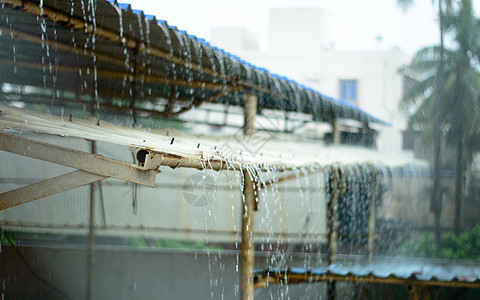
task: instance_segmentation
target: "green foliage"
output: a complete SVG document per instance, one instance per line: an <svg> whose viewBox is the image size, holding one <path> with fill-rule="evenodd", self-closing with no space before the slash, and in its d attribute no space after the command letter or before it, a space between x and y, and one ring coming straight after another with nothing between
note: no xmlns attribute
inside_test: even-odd
<svg viewBox="0 0 480 300"><path fill-rule="evenodd" d="M444 258L455 259L460 259L471 260L475 261L480 262L480 224L469 230L465 231L457 236L451 232L448 232L442 236L442 255Z"/></svg>
<svg viewBox="0 0 480 300"><path fill-rule="evenodd" d="M170 239L160 239L162 240L158 240L155 246L157 248L161 248L180 249L187 249L191 248L191 245L187 242L178 240Z"/></svg>
<svg viewBox="0 0 480 300"><path fill-rule="evenodd" d="M223 250L223 248L214 246L210 246L205 243L206 242L200 241L195 241L197 242L190 241L186 241L171 239L159 239L154 247L158 248L179 249L187 249L208 250L206 249L213 250Z"/></svg>
<svg viewBox="0 0 480 300"><path fill-rule="evenodd" d="M405 256L428 257L434 257L436 252L436 247L432 237L430 233L424 233L420 238L416 239L412 239L406 242L402 247L402 255Z"/></svg>
<svg viewBox="0 0 480 300"><path fill-rule="evenodd" d="M451 259L459 259L471 261L480 262L480 225L476 225L476 226L457 235L450 231L443 234L441 242L441 254L440 258ZM402 247L402 256L410 256L431 258L436 257L436 247L432 235L429 233L424 233L420 238L408 240Z"/></svg>
<svg viewBox="0 0 480 300"><path fill-rule="evenodd" d="M125 237L125 243L130 246L137 248L144 248L146 247L146 243L144 238L139 236L134 236L130 237Z"/></svg>

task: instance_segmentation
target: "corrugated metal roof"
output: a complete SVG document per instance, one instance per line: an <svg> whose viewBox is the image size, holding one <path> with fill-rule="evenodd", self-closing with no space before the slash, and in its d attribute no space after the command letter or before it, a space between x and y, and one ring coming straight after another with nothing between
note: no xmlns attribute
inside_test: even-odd
<svg viewBox="0 0 480 300"><path fill-rule="evenodd" d="M413 172L421 170L427 166L426 162L413 159L410 155L397 155L393 156L370 149L348 146L323 146L318 143L296 142L292 143L291 139L287 140L280 140L267 133L256 133L251 137L235 136L217 138L201 136L190 136L179 132L174 137L139 129L132 129L112 125L106 122L97 123L94 119L85 120L74 118L70 121L68 116L54 116L11 107L0 106L2 113L0 117L0 130L11 129L18 131L23 131L80 138L118 144L176 155L191 160L205 162L205 167L209 168L208 162L219 161L231 161L246 165L259 166L264 165L281 167L279 169L311 166L324 167L331 165L351 165L368 164L380 167L406 167Z"/></svg>
<svg viewBox="0 0 480 300"><path fill-rule="evenodd" d="M259 95L259 108L301 112L313 115L313 119L327 121L334 117L358 120L363 123L373 122L387 124L357 107L324 95L283 76L272 73L265 69L257 67L224 50L212 46L207 42L141 11L132 9L130 5L103 0L93 1L58 1L54 0L36 1L2 0L4 7L0 13L0 37L2 70L0 81L89 94L83 100L65 97L37 96L23 97L23 101L54 103L92 105L91 94L96 90L101 108L126 113L134 111L169 117L183 112L204 102L217 102L243 106L243 94L248 92Z"/></svg>
<svg viewBox="0 0 480 300"><path fill-rule="evenodd" d="M368 278L372 280L377 279L398 279L398 282L392 281L390 283L402 283L402 281L414 281L438 283L456 282L467 283L472 283L471 287L480 288L480 265L460 265L453 262L434 263L427 260L423 262L413 261L406 261L400 262L346 265L340 263L336 263L322 268L299 268L279 269L273 268L265 270L256 270L257 280L262 281L258 278L277 278L281 281L290 278L292 282L301 282L302 275L305 281L322 281L330 279L329 276L339 276L338 280L350 278L358 278L358 281L364 281Z"/></svg>

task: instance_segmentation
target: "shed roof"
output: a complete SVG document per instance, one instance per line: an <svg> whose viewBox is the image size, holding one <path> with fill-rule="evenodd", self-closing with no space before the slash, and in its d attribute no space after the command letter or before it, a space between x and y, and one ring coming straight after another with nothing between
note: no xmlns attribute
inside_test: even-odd
<svg viewBox="0 0 480 300"><path fill-rule="evenodd" d="M335 118L355 119L363 123L386 123L355 106L329 97L289 79L253 65L232 54L211 45L207 42L141 11L132 9L130 5L110 1L2 0L4 7L0 13L0 35L2 71L0 75L0 81L16 84L50 88L56 90L76 92L75 97L56 94L25 96L21 100L48 103L71 103L91 105L96 98L100 107L113 111L128 113L141 113L171 117L179 114L205 102L217 102L243 106L243 95L248 92L258 95L260 108L296 111L311 114L314 120L326 121Z"/></svg>
<svg viewBox="0 0 480 300"><path fill-rule="evenodd" d="M370 149L348 146L322 146L317 142L297 142L293 143L289 140L281 140L268 133L258 132L251 136L244 137L241 133L227 137L219 137L193 136L178 132L173 136L166 136L166 130L159 132L153 132L143 129L131 129L112 125L106 122L99 122L95 119L84 120L67 116L56 116L5 106L0 106L0 130L12 129L17 131L30 132L70 137L74 137L123 145L158 153L164 156L175 156L179 161L188 162L188 167L203 167L217 169L213 164L218 163L223 166L226 161L239 165L248 166L277 166L279 170L300 167L340 165L368 164L381 167L405 167L414 166L423 168L428 167L424 161L415 160L409 155L398 155L392 156ZM165 161L161 163L174 167L178 166L173 162L169 164Z"/></svg>
<svg viewBox="0 0 480 300"><path fill-rule="evenodd" d="M480 265L460 265L457 263L453 264L448 262L435 262L426 260L421 262L411 261L404 261L380 263L349 265L338 263L332 264L326 267L309 269L305 268L299 268L255 270L257 285L267 281L271 283L285 281L293 283L336 280L341 281L358 281L391 284L401 284L414 283L422 285L439 286L451 286L480 288Z"/></svg>

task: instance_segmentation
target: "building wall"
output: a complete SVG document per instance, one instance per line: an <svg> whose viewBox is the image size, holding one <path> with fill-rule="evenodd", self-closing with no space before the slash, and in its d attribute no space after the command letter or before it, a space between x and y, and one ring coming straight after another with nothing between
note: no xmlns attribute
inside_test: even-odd
<svg viewBox="0 0 480 300"><path fill-rule="evenodd" d="M307 8L303 9L273 9L270 14L269 45L268 51L264 52L256 51L242 51L237 54L244 59L258 66L266 68L272 72L286 76L336 99L340 99L340 79L352 79L357 80L357 106L374 116L391 123L393 127L383 126L378 126L379 134L377 146L380 151L398 152L402 151L402 131L406 129L407 115L398 107L403 96L403 77L399 72L399 68L410 61L410 56L396 48L390 49L373 49L369 51L337 51L332 48L329 41L329 13L319 8ZM212 44L220 43L230 35L225 30L222 35L213 36Z"/></svg>
<svg viewBox="0 0 480 300"><path fill-rule="evenodd" d="M211 31L211 36L213 41L215 41L214 45L223 49L228 49L227 51L235 54L241 51L258 51L259 47L258 36L257 34L245 28L239 27L224 27L220 28L213 28Z"/></svg>
<svg viewBox="0 0 480 300"><path fill-rule="evenodd" d="M382 51L341 52L331 51L323 51L312 55L290 54L286 55L263 53L248 53L248 60L257 65L263 66L273 72L280 74L288 74L289 77L326 95L340 99L340 79L352 79L357 81L357 106L374 116L391 124L393 126L377 126L379 130L379 136L377 142L377 146L380 151L398 152L402 150L402 131L406 129L407 123L407 116L399 107L403 92L403 77L398 73L398 69L409 61L409 56L397 49Z"/></svg>
<svg viewBox="0 0 480 300"><path fill-rule="evenodd" d="M269 16L269 25L268 48L268 53L306 53L326 49L330 47L329 33L330 13L322 8L316 7L308 8L271 9Z"/></svg>

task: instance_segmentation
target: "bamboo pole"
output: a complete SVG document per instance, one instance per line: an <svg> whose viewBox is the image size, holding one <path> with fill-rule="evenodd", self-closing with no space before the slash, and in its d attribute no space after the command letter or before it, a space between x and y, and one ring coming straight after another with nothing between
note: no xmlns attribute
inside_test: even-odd
<svg viewBox="0 0 480 300"><path fill-rule="evenodd" d="M337 176L337 172L341 172L336 168L332 168L333 174L330 181L331 186L331 190L330 199L328 207L329 214L328 225L328 265L335 263L337 261L338 249L338 200L340 185L340 176ZM327 300L334 300L336 295L336 285L334 281L328 281L327 284Z"/></svg>
<svg viewBox="0 0 480 300"><path fill-rule="evenodd" d="M370 191L371 195L370 211L368 225L368 261L371 263L373 259L374 243L375 237L376 215L376 184L377 182L375 169L371 167L371 174L372 178Z"/></svg>
<svg viewBox="0 0 480 300"><path fill-rule="evenodd" d="M210 90L223 90L227 87L229 91L240 91L242 87L236 87L227 85L220 83L201 82L178 79L171 79L154 75L145 75L143 78L144 82L169 85L173 85ZM116 70L106 70L98 69L96 74L100 77L122 80L127 79L133 82L134 78L132 73ZM21 61L14 62L10 60L0 59L0 64L13 65L33 69L40 69L44 66L40 63L30 62L19 62ZM83 74L87 74L87 67L72 66L66 65L59 65L55 67L58 71L76 73L81 70Z"/></svg>
<svg viewBox="0 0 480 300"><path fill-rule="evenodd" d="M330 181L331 187L331 192L330 199L328 207L329 212L328 229L328 233L329 253L328 263L331 264L335 263L337 261L338 247L338 200L340 185L340 178L334 173L339 172L336 168L333 168L333 176Z"/></svg>
<svg viewBox="0 0 480 300"><path fill-rule="evenodd" d="M246 97L244 109L244 135L250 135L254 134L255 130L255 119L257 111L257 108L258 96L251 94L247 94Z"/></svg>
<svg viewBox="0 0 480 300"><path fill-rule="evenodd" d="M132 63L126 63L125 60L115 58L114 56L103 53L98 50L94 51L90 49L82 47L76 47L72 45L63 43L56 40L43 39L40 37L32 34L17 30L13 30L9 28L4 26L0 26L0 30L6 35L9 35L16 39L31 43L50 46L53 49L69 52L76 55L81 56L92 58L96 57L95 58L111 65L115 65L120 67L124 69L133 67Z"/></svg>
<svg viewBox="0 0 480 300"><path fill-rule="evenodd" d="M284 283L295 284L305 282L311 283L320 282L334 282L339 281L343 282L366 283L392 285L405 285L408 287L412 288L412 286L419 287L445 287L468 288L480 289L480 282L475 281L471 282L465 281L461 282L456 280L450 281L439 281L435 280L425 281L408 278L400 278L392 276L386 277L375 277L370 274L363 276L355 276L350 274L342 275L336 275L328 272L320 275L304 274L294 274L290 273L269 271L256 277L260 280L254 285L259 288L266 287L265 282L272 284L277 283Z"/></svg>
<svg viewBox="0 0 480 300"><path fill-rule="evenodd" d="M254 186L254 180L249 176L251 176L246 170L243 171L244 185L243 193L244 195L243 200L242 221L241 244L240 253L241 251L240 272L240 292L242 300L253 300L254 292L253 274L254 262L254 247L253 224L253 214L255 201Z"/></svg>
<svg viewBox="0 0 480 300"><path fill-rule="evenodd" d="M340 144L340 136L338 123L338 119L336 118L332 118L331 124L332 126L332 132L333 144L337 145Z"/></svg>
<svg viewBox="0 0 480 300"><path fill-rule="evenodd" d="M89 231L88 241L87 264L87 300L93 300L94 282L94 266L95 260L94 255L95 233L95 220L96 198L96 187L94 182L90 186L90 196ZM92 154L97 154L97 142L92 140L91 145L91 150Z"/></svg>
<svg viewBox="0 0 480 300"><path fill-rule="evenodd" d="M181 156L182 155L161 151L156 151L149 148L138 148L133 146L129 149L136 154L138 164L150 170L155 170L162 166L167 166L174 169L179 168L191 168L200 170L209 169L217 171L226 170L239 170L247 166L257 167L261 172L267 172L271 169L267 167L277 166L278 172L290 171L302 167L302 166L287 165L280 163L244 163L239 161L227 160L223 158L211 156L212 157L207 157L201 152L197 155L193 154Z"/></svg>

